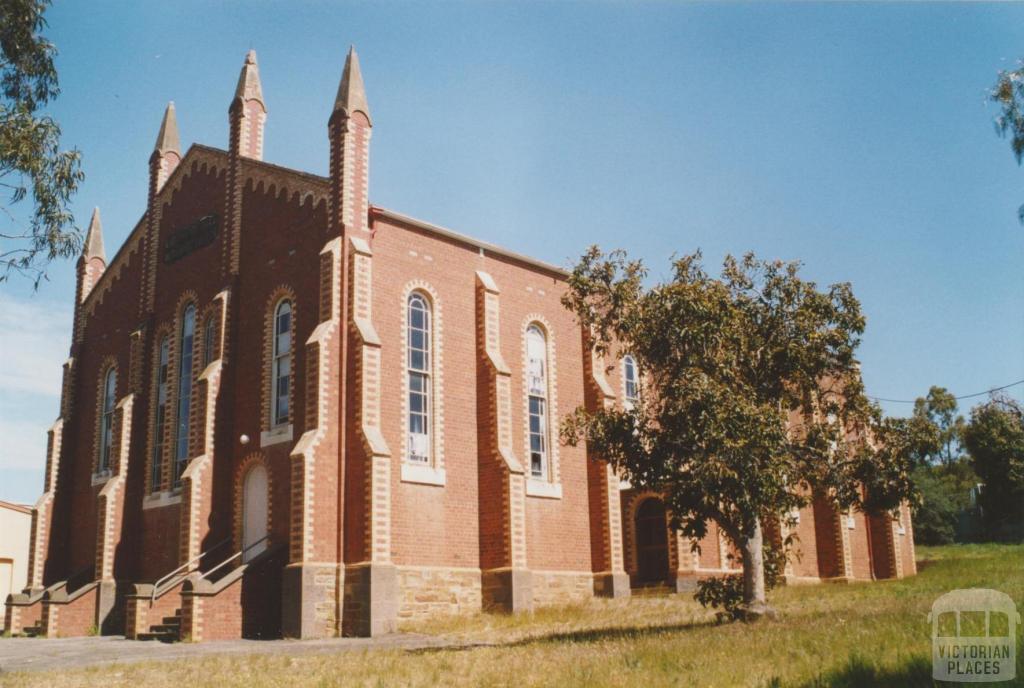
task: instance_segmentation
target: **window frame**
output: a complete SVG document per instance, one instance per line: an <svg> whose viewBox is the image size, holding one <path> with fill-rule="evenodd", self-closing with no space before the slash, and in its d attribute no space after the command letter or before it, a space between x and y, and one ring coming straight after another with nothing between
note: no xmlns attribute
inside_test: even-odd
<svg viewBox="0 0 1024 688"><path fill-rule="evenodd" d="M101 379L100 405L99 442L96 469L96 475L101 476L110 475L112 462L113 428L113 418L116 405L116 395L117 375L116 366L112 365L107 367Z"/></svg>
<svg viewBox="0 0 1024 688"><path fill-rule="evenodd" d="M295 310L293 300L289 297L284 297L277 302L273 311L271 331L271 389L269 426L271 430L288 426L292 421L293 416L292 399L292 374L294 366L294 314ZM282 310L287 306L288 328L286 333L279 331ZM287 351L282 352L280 339L283 334L288 335L288 346ZM280 387L282 379L287 381L287 390L282 397ZM286 410L282 417L280 407L282 398L285 400ZM281 375L281 366L287 358L287 372Z"/></svg>
<svg viewBox="0 0 1024 688"><path fill-rule="evenodd" d="M181 324L178 334L178 348L176 397L175 429L172 471L173 475L172 486L176 488L180 487L182 475L189 459L192 409L191 399L194 382L195 344L197 309L193 302L189 302L182 311ZM191 323L191 333L187 331ZM186 340L189 344L186 350Z"/></svg>
<svg viewBox="0 0 1024 688"><path fill-rule="evenodd" d="M622 366L623 388L623 405L627 410L631 410L640 400L640 380L639 369L635 357L631 354L627 354L623 357ZM630 394L630 387L633 386L633 395ZM632 376L629 375L632 370Z"/></svg>
<svg viewBox="0 0 1024 688"><path fill-rule="evenodd" d="M167 427L167 411L170 400L170 335L165 333L158 340L155 360L154 387L153 446L151 450L150 483L150 492L157 492L163 488L163 472Z"/></svg>
<svg viewBox="0 0 1024 688"><path fill-rule="evenodd" d="M434 405L433 401L434 385L434 328L433 305L431 299L421 291L413 290L406 299L406 340L405 344L406 406L405 428L406 436L406 448L403 459L410 464L429 467L434 465L435 453L433 446L434 432ZM414 435L424 436L425 455L414 454ZM420 417L423 432L413 432L413 417ZM423 323L421 327L414 326L414 310L422 313ZM422 347L414 347L415 333L422 333ZM413 396L420 397L420 410L413 410ZM422 361L418 366L414 363L416 353L421 354ZM414 380L422 381L418 389L414 389Z"/></svg>
<svg viewBox="0 0 1024 688"><path fill-rule="evenodd" d="M203 370L213 362L216 343L216 317L212 312L205 320L203 327Z"/></svg>
<svg viewBox="0 0 1024 688"><path fill-rule="evenodd" d="M528 469L530 479L552 483L551 456L550 399L550 376L548 335L544 327L538 322L532 322L527 326L525 335L526 357L527 435L528 441L526 449L529 458ZM534 358L531 354L531 338L539 338L542 354L540 360L542 365L539 376L535 375L531 369ZM539 378L543 385L542 389L534 387L534 378ZM539 439L540 452L535 450L534 438ZM539 457L539 467L534 467L534 453ZM537 418L537 429L534 428L534 418Z"/></svg>

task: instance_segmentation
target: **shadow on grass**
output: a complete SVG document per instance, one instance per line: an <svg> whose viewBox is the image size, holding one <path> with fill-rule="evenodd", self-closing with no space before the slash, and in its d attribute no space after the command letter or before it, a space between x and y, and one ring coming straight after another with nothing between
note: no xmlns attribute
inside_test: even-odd
<svg viewBox="0 0 1024 688"><path fill-rule="evenodd" d="M934 681L932 677L931 657L918 655L905 658L896 666L880 667L871 660L861 656L856 655L847 660L846 664L823 673L809 681L793 685L799 688L862 688L868 686L875 688L929 688L942 685L961 685ZM777 680L767 683L766 688L781 688L784 684Z"/></svg>
<svg viewBox="0 0 1024 688"><path fill-rule="evenodd" d="M939 562L933 559L922 559L916 561L916 567L918 574L926 569L930 568Z"/></svg>
<svg viewBox="0 0 1024 688"><path fill-rule="evenodd" d="M567 643L592 643L610 640L633 640L687 632L718 625L714 620L708 620L656 626L636 626L612 627L533 635L510 641L484 642L468 642L463 644L420 648L409 650L411 654L427 654L445 651L458 651L485 648L510 648L536 644Z"/></svg>

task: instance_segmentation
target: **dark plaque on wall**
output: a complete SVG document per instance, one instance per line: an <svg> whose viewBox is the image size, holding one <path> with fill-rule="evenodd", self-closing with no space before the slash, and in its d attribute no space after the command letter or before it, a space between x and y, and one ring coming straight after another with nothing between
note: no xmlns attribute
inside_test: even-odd
<svg viewBox="0 0 1024 688"><path fill-rule="evenodd" d="M172 263L193 252L214 242L216 238L219 226L219 217L215 214L209 214L184 227L174 230L165 240L163 250L163 263Z"/></svg>

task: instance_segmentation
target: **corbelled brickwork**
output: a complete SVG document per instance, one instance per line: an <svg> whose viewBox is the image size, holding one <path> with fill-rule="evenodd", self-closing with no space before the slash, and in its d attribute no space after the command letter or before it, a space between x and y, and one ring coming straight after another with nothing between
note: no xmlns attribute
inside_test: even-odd
<svg viewBox="0 0 1024 688"><path fill-rule="evenodd" d="M369 204L369 151L373 126L358 59L351 50L327 122L330 175L323 177L263 163L267 111L254 52L247 55L228 109L229 138L226 151L195 144L182 155L173 104L167 107L149 163L147 208L123 246L107 261L98 210L94 214L77 272L73 341L64 374L59 417L49 432L43 493L34 509L28 590L9 601L5 616L13 629L36 624L55 636L89 632L162 633L198 641L234 637L372 635L394 631L400 620L484 610L515 612L597 596L626 597L632 584L667 584L686 590L697 577L737 572L735 552L714 523L698 544L673 533L659 495L633 489L588 447L561 446L557 430L565 413L627 403L621 351L598 357L575 319L561 304L566 274L556 267ZM895 577L914 573L912 527L905 507L897 518L840 514L821 496L792 520L781 516L766 530L775 542L791 534L801 555L786 570L790 581ZM116 375L108 466L105 457L104 382L110 370ZM285 350L275 350L277 306L290 303ZM244 552L250 531L262 536L265 516L266 541ZM527 334L533 327L542 335L543 355ZM542 397L543 414L531 410L530 395ZM415 296L418 324L412 326L409 300Z"/></svg>

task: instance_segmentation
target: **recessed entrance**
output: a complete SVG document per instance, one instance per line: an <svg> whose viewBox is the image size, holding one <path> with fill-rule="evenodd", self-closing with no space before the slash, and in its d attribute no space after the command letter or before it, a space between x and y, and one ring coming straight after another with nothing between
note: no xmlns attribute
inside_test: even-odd
<svg viewBox="0 0 1024 688"><path fill-rule="evenodd" d="M669 570L668 543L668 532L665 508L663 502L654 496L643 500L635 513L635 534L637 550L637 570L636 583L641 586L661 583L667 581Z"/></svg>

